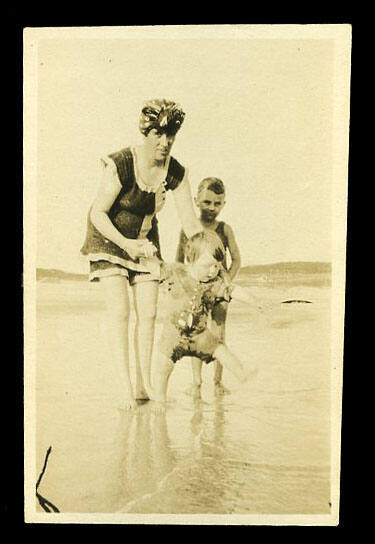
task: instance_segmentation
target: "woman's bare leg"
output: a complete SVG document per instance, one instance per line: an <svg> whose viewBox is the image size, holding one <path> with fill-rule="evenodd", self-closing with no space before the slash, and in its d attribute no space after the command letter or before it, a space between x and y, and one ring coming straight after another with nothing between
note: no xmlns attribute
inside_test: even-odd
<svg viewBox="0 0 375 544"><path fill-rule="evenodd" d="M140 363L139 344L139 322L137 318L136 320L134 332L134 347L135 363L136 373L135 394L135 398L139 400L149 400L149 395L146 391L144 384L142 372Z"/></svg>
<svg viewBox="0 0 375 544"><path fill-rule="evenodd" d="M120 276L105 277L100 279L100 283L103 291L106 303L106 309L105 322L108 341L119 376L120 382L123 392L123 408L128 409L135 408L137 405L133 395L130 378L129 363L128 329L129 313L129 301L127 283L127 278Z"/></svg>
<svg viewBox="0 0 375 544"><path fill-rule="evenodd" d="M136 367L136 398L149 398L152 390L151 385L151 369L152 353L154 340L155 324L159 285L157 281L139 282L133 286L133 290L136 314L136 324L134 340L135 345Z"/></svg>

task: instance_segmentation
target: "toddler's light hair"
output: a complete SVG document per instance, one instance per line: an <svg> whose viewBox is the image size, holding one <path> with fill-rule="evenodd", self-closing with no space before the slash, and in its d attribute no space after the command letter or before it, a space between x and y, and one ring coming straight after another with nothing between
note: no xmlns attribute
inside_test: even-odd
<svg viewBox="0 0 375 544"><path fill-rule="evenodd" d="M214 231L204 231L195 234L190 238L188 240L185 247L185 262L191 264L197 261L206 249L218 262L224 261L225 253L225 248L219 236Z"/></svg>

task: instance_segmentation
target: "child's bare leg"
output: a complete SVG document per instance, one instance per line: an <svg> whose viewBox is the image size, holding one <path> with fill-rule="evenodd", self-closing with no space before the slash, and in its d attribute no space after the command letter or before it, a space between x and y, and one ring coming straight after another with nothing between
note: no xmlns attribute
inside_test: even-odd
<svg viewBox="0 0 375 544"><path fill-rule="evenodd" d="M154 386L152 391L151 398L155 403L154 407L155 411L160 412L165 410L165 405L167 397L167 390L169 378L174 368L174 363L167 357L162 355L159 359L157 366L154 373Z"/></svg>
<svg viewBox="0 0 375 544"><path fill-rule="evenodd" d="M224 368L232 372L240 382L246 382L249 377L249 374L256 372L256 368L253 366L245 372L245 370L242 364L238 358L231 352L225 344L219 344L213 354L213 358L220 360Z"/></svg>
<svg viewBox="0 0 375 544"><path fill-rule="evenodd" d="M212 318L211 329L214 334L223 342L225 341L225 331L226 307L221 307L224 305L219 305L216 309L216 305L212 314ZM225 387L222 382L223 367L220 361L214 360L214 380L215 394L220 395L230 394L230 390Z"/></svg>
<svg viewBox="0 0 375 544"><path fill-rule="evenodd" d="M136 325L134 343L135 341L136 371L136 398L143 399L149 399L152 390L151 385L151 365L155 326L156 313L158 294L158 282L154 281L148 281L137 283L133 286L133 290L137 321Z"/></svg>
<svg viewBox="0 0 375 544"><path fill-rule="evenodd" d="M122 407L126 409L136 408L137 404L133 395L130 378L129 364L128 330L129 308L129 301L127 285L127 279L121 276L101 277L100 282L106 302L107 309L105 317L105 321L108 343L112 352L115 364L119 375L119 379L123 393L123 399Z"/></svg>
<svg viewBox="0 0 375 544"><path fill-rule="evenodd" d="M222 379L223 367L221 363L215 359L214 364L214 382L215 394L218 395L226 395L230 394L230 390L222 384Z"/></svg>
<svg viewBox="0 0 375 544"><path fill-rule="evenodd" d="M193 383L191 387L190 387L184 392L188 395L196 399L200 398L201 394L202 374L202 361L197 358L191 358L191 363L193 379Z"/></svg>
<svg viewBox="0 0 375 544"><path fill-rule="evenodd" d="M214 382L215 386L220 385L222 380L223 367L219 361L215 361L214 364Z"/></svg>
<svg viewBox="0 0 375 544"><path fill-rule="evenodd" d="M202 363L201 359L197 358L191 358L192 367L193 381L193 385L197 387L200 387L202 382Z"/></svg>

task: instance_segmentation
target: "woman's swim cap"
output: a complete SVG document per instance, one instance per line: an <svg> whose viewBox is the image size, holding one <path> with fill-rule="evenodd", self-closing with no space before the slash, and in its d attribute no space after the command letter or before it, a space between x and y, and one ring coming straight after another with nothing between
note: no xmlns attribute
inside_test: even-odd
<svg viewBox="0 0 375 544"><path fill-rule="evenodd" d="M151 129L156 129L169 135L175 135L180 128L184 120L185 114L179 104L165 99L156 99L145 102L142 108L139 124L139 129L146 137Z"/></svg>

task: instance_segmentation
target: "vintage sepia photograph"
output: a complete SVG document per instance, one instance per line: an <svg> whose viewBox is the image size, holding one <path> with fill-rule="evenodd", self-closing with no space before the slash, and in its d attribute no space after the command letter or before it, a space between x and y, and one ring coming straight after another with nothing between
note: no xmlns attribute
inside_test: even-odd
<svg viewBox="0 0 375 544"><path fill-rule="evenodd" d="M25 523L81 523L215 525L338 525L340 518L340 451L344 329L350 85L351 26L346 24L295 25L206 25L24 28L24 277Z"/></svg>

